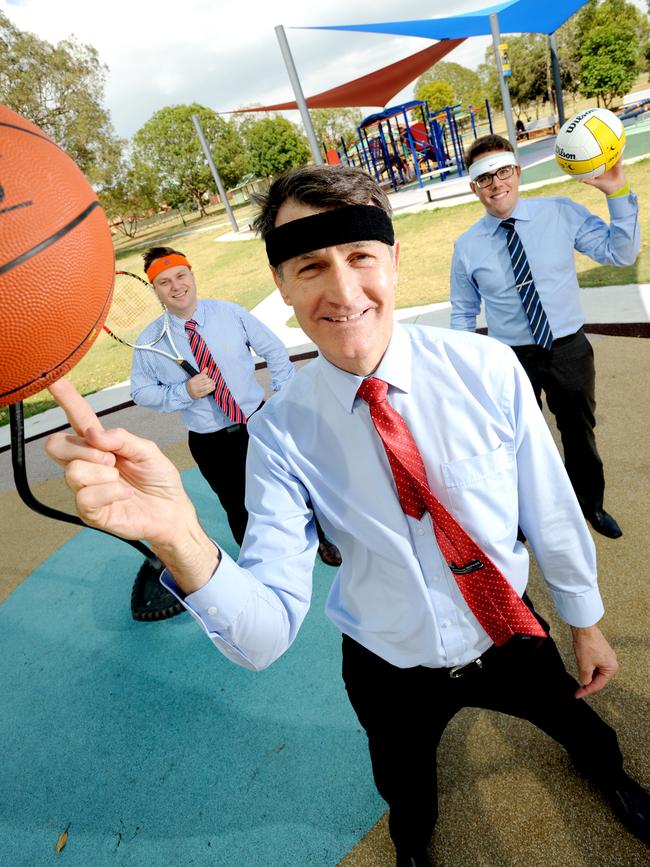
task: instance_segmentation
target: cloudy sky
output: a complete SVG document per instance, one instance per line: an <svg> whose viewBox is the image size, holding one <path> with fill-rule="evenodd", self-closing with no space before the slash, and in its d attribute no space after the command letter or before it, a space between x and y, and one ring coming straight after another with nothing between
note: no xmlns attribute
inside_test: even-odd
<svg viewBox="0 0 650 867"><path fill-rule="evenodd" d="M19 29L28 30L53 44L72 35L98 49L100 59L109 69L106 90L106 103L118 134L129 138L157 109L169 105L197 102L222 112L248 105L285 101L294 98L274 31L275 25L284 25L306 97L396 61L431 44L428 40L371 34L291 29L311 25L358 23L438 17L492 6L490 0L371 0L335 0L312 6L292 0L112 0L104 5L88 0L0 0L0 9ZM469 39L444 59L475 68L483 60L490 37ZM392 104L412 98L412 88L405 89ZM645 8L645 0L633 0L640 7Z"/></svg>
<svg viewBox="0 0 650 867"><path fill-rule="evenodd" d="M284 25L306 97L396 61L431 44L428 40L358 33L314 32L288 29L307 25L356 23L442 16L450 13L449 0L357 0L352 4L343 0L331 0L318 11L294 0L113 0L105 5L81 0L0 0L0 10L20 29L27 30L54 44L73 34L82 42L92 44L109 70L105 97L117 134L130 137L160 107L194 101L223 112L247 105L271 103L294 98L274 31L275 25ZM445 58L474 68L481 62L490 39L476 38L465 43ZM487 6L486 0L454 0L455 13ZM402 98L411 99L412 89L405 90Z"/></svg>

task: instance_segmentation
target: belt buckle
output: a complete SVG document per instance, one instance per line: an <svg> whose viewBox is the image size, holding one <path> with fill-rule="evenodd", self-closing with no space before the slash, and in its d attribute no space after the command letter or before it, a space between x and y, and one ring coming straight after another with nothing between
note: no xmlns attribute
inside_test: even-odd
<svg viewBox="0 0 650 867"><path fill-rule="evenodd" d="M448 669L448 673L449 677L454 679L462 677L467 674L470 667L476 665L477 669L482 669L483 664L481 658L479 657L470 662L452 667L453 668Z"/></svg>

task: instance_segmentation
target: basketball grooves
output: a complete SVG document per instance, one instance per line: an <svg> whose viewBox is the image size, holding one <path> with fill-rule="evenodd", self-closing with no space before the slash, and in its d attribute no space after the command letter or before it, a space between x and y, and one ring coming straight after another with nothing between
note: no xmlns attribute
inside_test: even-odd
<svg viewBox="0 0 650 867"><path fill-rule="evenodd" d="M89 331L73 350L52 369L44 373L39 374L30 381L22 384L16 388L11 389L5 392L0 394L0 400L18 391L28 388L31 384L36 382L41 378L45 379L48 375L53 373L63 365L71 358L88 339L93 332L98 327L98 323L102 320L106 307L110 305L112 298L112 294L110 292L100 313L95 322Z"/></svg>
<svg viewBox="0 0 650 867"><path fill-rule="evenodd" d="M65 226L48 238L44 240L31 249L25 252L13 260L0 267L0 276L4 274L38 254L56 242L63 237L86 219L95 208L100 207L100 202L96 200Z"/></svg>
<svg viewBox="0 0 650 867"><path fill-rule="evenodd" d="M54 141L47 136L35 130L30 130L18 125L6 123L7 122L0 122L0 127L5 127L9 129L14 129L41 139L57 148L62 149Z"/></svg>

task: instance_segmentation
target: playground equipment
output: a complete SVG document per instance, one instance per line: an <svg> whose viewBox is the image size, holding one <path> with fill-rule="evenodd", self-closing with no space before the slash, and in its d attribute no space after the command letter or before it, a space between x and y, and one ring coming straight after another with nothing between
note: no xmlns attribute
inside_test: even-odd
<svg viewBox="0 0 650 867"><path fill-rule="evenodd" d="M422 188L426 179L439 178L442 182L453 173L463 175L465 168L463 153L463 138L471 134L475 139L479 133L478 111L470 107L464 112L460 103L431 113L425 101L417 100L392 107L368 117L357 128L358 140L348 145L342 138L337 149L322 145L327 163L343 162L363 168L380 183L390 185L395 192L399 187L415 182ZM485 104L487 123L492 132L488 101Z"/></svg>

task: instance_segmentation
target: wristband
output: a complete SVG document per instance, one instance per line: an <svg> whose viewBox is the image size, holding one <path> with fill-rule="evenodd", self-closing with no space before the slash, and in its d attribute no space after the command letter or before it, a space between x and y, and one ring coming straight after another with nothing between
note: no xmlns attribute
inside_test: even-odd
<svg viewBox="0 0 650 867"><path fill-rule="evenodd" d="M624 186L619 190L615 192L610 194L606 194L606 197L609 199L617 197L621 197L629 194L630 192L629 182L626 182Z"/></svg>

